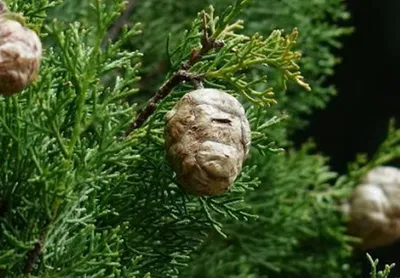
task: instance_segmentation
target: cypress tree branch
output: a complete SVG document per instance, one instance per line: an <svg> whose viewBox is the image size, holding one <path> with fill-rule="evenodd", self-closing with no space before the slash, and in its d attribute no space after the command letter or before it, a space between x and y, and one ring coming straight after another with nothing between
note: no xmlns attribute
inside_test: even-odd
<svg viewBox="0 0 400 278"><path fill-rule="evenodd" d="M223 42L219 41L216 41L208 35L207 28L206 14L203 10L202 16L203 26L203 35L201 43L202 43L202 46L199 51L193 50L191 54L191 58L183 64L182 69L185 70L189 70L193 65L199 61L200 61L203 56L204 55L211 50L218 47L218 48L223 46Z"/></svg>
<svg viewBox="0 0 400 278"><path fill-rule="evenodd" d="M109 41L114 41L119 35L122 28L129 20L137 4L138 0L131 0L127 2L127 6L118 18L110 27L108 30L106 38L103 40L102 44L102 48L104 48Z"/></svg>
<svg viewBox="0 0 400 278"><path fill-rule="evenodd" d="M202 87L202 83L200 82L203 77L203 75L192 74L188 72L193 65L200 61L205 54L213 49L223 47L223 41L217 41L208 35L207 28L206 14L203 10L202 16L203 30L203 36L201 42L202 47L197 50L193 49L191 53L190 58L182 64L181 68L176 71L156 92L154 96L150 100L134 121L128 128L125 133L125 138L134 130L142 126L145 121L151 116L156 109L156 105L167 96L169 95L172 89L184 81L190 81L194 83L196 87Z"/></svg>
<svg viewBox="0 0 400 278"><path fill-rule="evenodd" d="M24 275L27 276L32 273L33 269L34 271L34 266L36 263L41 253L42 248L44 244L45 232L45 230L42 230L39 236L39 240L38 241L34 246L34 247L28 254L27 261L24 267Z"/></svg>
<svg viewBox="0 0 400 278"><path fill-rule="evenodd" d="M147 104L145 108L141 111L133 123L128 128L125 133L125 138L134 130L142 126L145 121L151 116L156 109L156 105L167 96L168 96L172 89L184 81L190 81L194 83L197 87L201 87L201 79L204 75L195 75L188 72L184 70L179 70L173 74L171 78L166 81L157 91Z"/></svg>

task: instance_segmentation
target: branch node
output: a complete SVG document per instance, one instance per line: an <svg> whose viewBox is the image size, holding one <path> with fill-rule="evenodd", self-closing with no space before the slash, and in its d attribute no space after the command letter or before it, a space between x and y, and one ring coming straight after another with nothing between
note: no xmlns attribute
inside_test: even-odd
<svg viewBox="0 0 400 278"><path fill-rule="evenodd" d="M134 130L142 126L156 109L156 105L167 96L168 96L174 87L185 81L191 81L197 89L204 88L202 81L204 74L194 74L189 72L190 68L195 64L201 60L206 53L215 48L220 48L224 46L223 41L217 41L208 35L207 16L204 10L202 13L202 23L203 35L201 39L201 48L197 50L192 48L190 57L187 61L183 62L180 69L175 72L156 92L154 96L149 101L147 105L138 115L133 123L129 126L125 132L124 137L127 137Z"/></svg>

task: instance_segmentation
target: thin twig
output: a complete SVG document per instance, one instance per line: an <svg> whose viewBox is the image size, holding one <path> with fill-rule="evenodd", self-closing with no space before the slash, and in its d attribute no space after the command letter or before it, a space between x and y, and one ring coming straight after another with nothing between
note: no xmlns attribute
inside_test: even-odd
<svg viewBox="0 0 400 278"><path fill-rule="evenodd" d="M206 13L203 11L202 16L203 25L202 27L204 32L201 43L202 47L197 50L192 50L190 58L182 64L181 68L174 73L156 92L154 96L150 99L145 108L141 111L137 117L133 122L128 128L125 133L125 138L134 130L138 128L144 124L147 119L151 116L156 109L156 105L167 96L169 95L172 89L184 81L190 81L194 83L196 88L200 88L203 86L201 82L203 75L197 75L189 73L188 70L202 58L206 53L215 48L223 47L223 43L210 38L207 32L207 28Z"/></svg>
<svg viewBox="0 0 400 278"><path fill-rule="evenodd" d="M119 35L123 26L127 24L129 22L130 18L133 13L138 1L139 0L130 0L127 4L126 8L124 10L121 14L109 28L107 32L107 37L103 40L102 45L103 48L107 45L109 41L114 41Z"/></svg>
<svg viewBox="0 0 400 278"><path fill-rule="evenodd" d="M221 47L222 45L218 42L217 44L214 39L210 38L207 31L207 27L206 14L203 10L202 16L203 30L203 35L201 43L202 45L201 49L196 51L196 50L192 51L190 59L184 63L181 69L183 70L187 70L189 69L202 58L204 54L216 47Z"/></svg>
<svg viewBox="0 0 400 278"><path fill-rule="evenodd" d="M34 247L28 254L27 262L26 263L24 269L24 275L27 276L33 272L35 265L40 255L44 244L45 236L45 232L46 231L42 230L39 236L39 240L38 241L34 246Z"/></svg>
<svg viewBox="0 0 400 278"><path fill-rule="evenodd" d="M196 81L199 82L202 77L201 75L195 75L191 74L183 70L177 72L161 86L147 104L145 108L141 111L134 122L128 128L125 133L125 137L129 135L132 131L139 127L152 115L155 110L158 103L167 96L168 96L172 89L179 84L184 81L190 81L195 83Z"/></svg>

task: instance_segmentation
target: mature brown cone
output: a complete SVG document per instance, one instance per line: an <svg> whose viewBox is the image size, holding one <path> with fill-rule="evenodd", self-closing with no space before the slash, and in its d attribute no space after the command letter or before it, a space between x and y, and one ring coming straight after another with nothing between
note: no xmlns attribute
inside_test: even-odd
<svg viewBox="0 0 400 278"><path fill-rule="evenodd" d="M222 194L228 190L241 171L243 162L249 151L251 136L251 132L244 108L236 98L224 92L214 89L199 89L186 94L166 116L165 140L167 155L177 175L179 181L183 188L189 193L200 196L213 196Z"/></svg>
<svg viewBox="0 0 400 278"><path fill-rule="evenodd" d="M377 167L367 174L360 185L356 188L349 203L349 231L351 235L361 238L362 241L359 246L362 249L369 249L388 245L400 239L400 170L393 167Z"/></svg>
<svg viewBox="0 0 400 278"><path fill-rule="evenodd" d="M38 74L42 52L42 47L40 39L35 32L23 26L17 21L8 18L7 13L0 15L0 94L10 96L23 90L28 85L35 80Z"/></svg>

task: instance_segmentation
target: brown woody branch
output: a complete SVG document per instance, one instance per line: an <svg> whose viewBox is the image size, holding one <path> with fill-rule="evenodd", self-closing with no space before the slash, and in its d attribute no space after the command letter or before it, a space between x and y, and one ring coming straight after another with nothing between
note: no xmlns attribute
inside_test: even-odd
<svg viewBox="0 0 400 278"><path fill-rule="evenodd" d="M203 27L203 35L201 43L202 47L197 50L192 50L191 54L189 59L182 64L181 68L174 73L156 92L154 96L150 99L146 106L139 114L132 124L128 128L125 133L125 138L134 130L142 126L145 122L153 113L156 109L157 104L167 96L169 95L172 89L184 81L190 81L195 83L196 87L202 87L201 80L203 77L203 75L195 75L188 72L189 69L195 64L200 61L205 54L214 48L218 48L223 46L223 42L216 41L208 35L207 28L206 15L204 11L202 15Z"/></svg>
<svg viewBox="0 0 400 278"><path fill-rule="evenodd" d="M34 245L34 248L29 252L27 257L27 261L24 267L24 275L27 276L33 272L35 265L40 255L44 244L45 236L45 232L46 231L42 230L39 236L38 242Z"/></svg>
<svg viewBox="0 0 400 278"><path fill-rule="evenodd" d="M203 77L200 75L193 75L184 70L180 70L173 74L173 76L169 79L159 88L154 96L150 100L147 104L145 108L141 111L133 123L128 128L125 133L125 137L129 135L132 131L141 126L142 126L145 121L151 116L156 109L156 105L167 96L169 95L173 88L179 84L184 81L199 82L198 84L201 84L200 79Z"/></svg>

